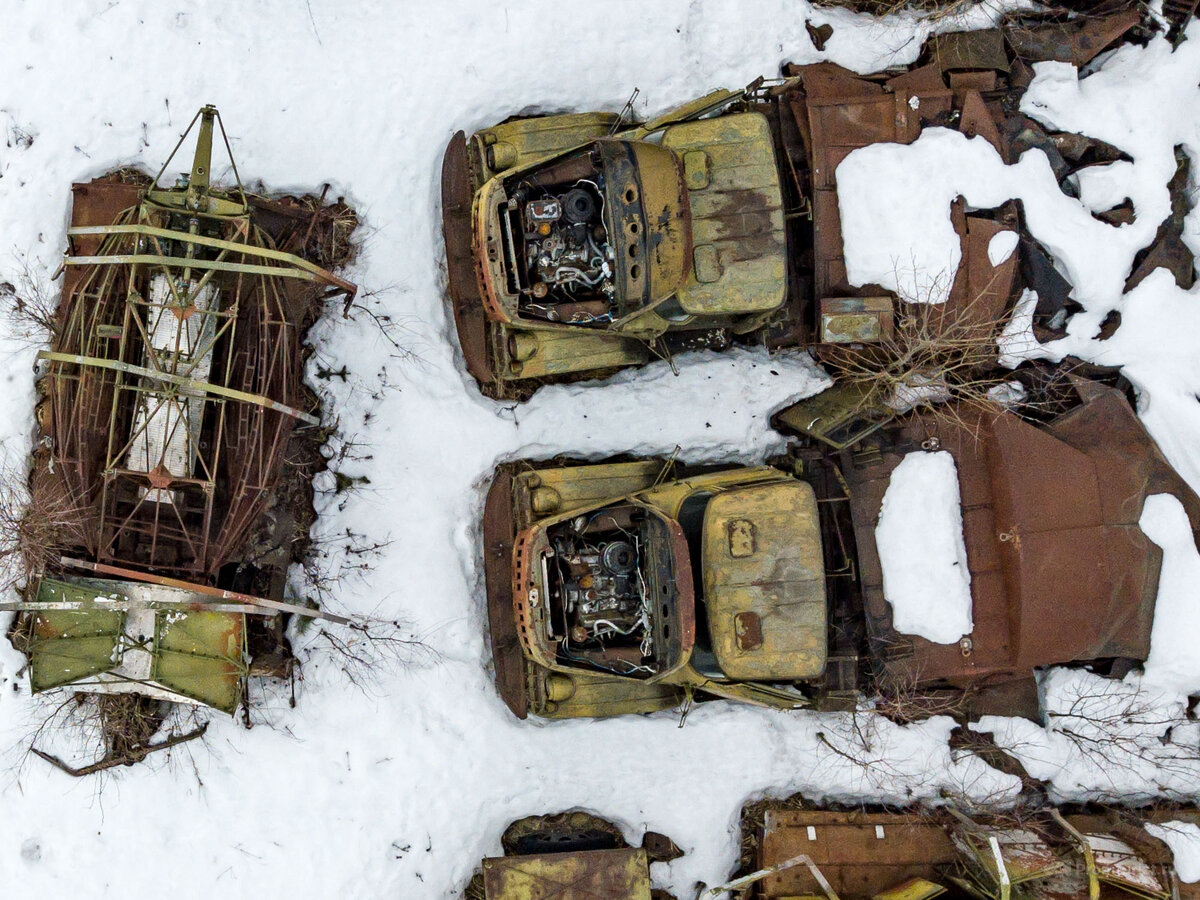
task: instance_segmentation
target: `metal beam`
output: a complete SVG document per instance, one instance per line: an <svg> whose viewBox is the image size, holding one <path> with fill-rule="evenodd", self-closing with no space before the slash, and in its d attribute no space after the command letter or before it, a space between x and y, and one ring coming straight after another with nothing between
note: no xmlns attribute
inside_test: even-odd
<svg viewBox="0 0 1200 900"><path fill-rule="evenodd" d="M345 625L353 624L351 619L321 610L203 585L164 576L160 576L121 567L63 556L59 560L65 566L83 569L101 574L113 575L143 582L178 588L232 602L248 604L281 612L287 612L310 618L319 618Z"/></svg>
<svg viewBox="0 0 1200 900"><path fill-rule="evenodd" d="M211 269L246 274L295 278L308 281L325 281L314 274L302 269L291 269L274 266L248 264L149 254L130 254L126 255L67 257L64 261L66 265L76 266L83 265L140 265L185 268L205 270Z"/></svg>
<svg viewBox="0 0 1200 900"><path fill-rule="evenodd" d="M110 225L106 226L80 226L67 229L68 236L130 234L158 237L195 245L231 251L243 255L279 261L308 271L319 279L335 285L353 294L356 290L356 286L309 261L290 253L270 248L170 230L147 225ZM108 259L113 257L68 257L68 264L83 264L70 262L71 259L85 260ZM278 270L271 269L272 274L278 274ZM196 261L188 260L188 265Z"/></svg>
<svg viewBox="0 0 1200 900"><path fill-rule="evenodd" d="M278 411L312 425L320 425L320 419L266 397L165 372L131 364L122 361L42 350L38 352L37 359L106 369L141 376L195 390L216 395Z"/></svg>

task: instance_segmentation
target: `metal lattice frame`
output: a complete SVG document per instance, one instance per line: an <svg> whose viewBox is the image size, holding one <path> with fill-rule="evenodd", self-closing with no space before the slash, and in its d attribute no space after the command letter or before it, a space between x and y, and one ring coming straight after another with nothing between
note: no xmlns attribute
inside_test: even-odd
<svg viewBox="0 0 1200 900"><path fill-rule="evenodd" d="M124 210L112 224L73 226L68 236L95 251L69 257L56 339L51 352L44 352L49 421L42 424L52 443L53 471L74 504L95 519L84 531L93 560L209 579L232 558L262 511L279 473L296 419L318 422L300 410L302 370L300 323L293 320L298 291L329 288L343 292L347 284L307 261L275 249L269 236L256 226L244 193L208 196L205 136L211 145L212 115L204 120L191 182L168 192L151 185L137 206Z"/></svg>

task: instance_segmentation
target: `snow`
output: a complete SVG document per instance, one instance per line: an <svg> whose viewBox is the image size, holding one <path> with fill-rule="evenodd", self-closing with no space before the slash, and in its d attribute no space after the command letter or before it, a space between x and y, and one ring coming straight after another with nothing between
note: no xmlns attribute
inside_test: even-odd
<svg viewBox="0 0 1200 900"><path fill-rule="evenodd" d="M1191 822L1172 821L1161 824L1149 824L1145 826L1147 832L1165 842L1171 849L1179 880L1185 883L1194 883L1200 880L1200 827Z"/></svg>
<svg viewBox="0 0 1200 900"><path fill-rule="evenodd" d="M9 3L0 73L0 175L0 275L17 283L25 260L36 279L48 279L64 248L70 184L129 163L155 172L200 104L219 106L242 176L278 190L333 184L363 215L362 252L352 273L373 309L398 321L402 355L361 314L349 322L335 315L317 329L310 375L341 435L330 445L338 472L370 481L338 494L331 475L319 483L321 566L355 565L328 600L334 609L401 619L428 646L366 672L345 669L313 632L294 636L303 665L294 709L286 686L255 685L254 729L217 717L204 738L136 766L78 782L22 752L56 700L29 697L21 656L0 641L0 743L6 775L0 782L0 875L32 896L146 896L168 883L174 895L448 897L460 891L483 855L499 853L502 827L519 816L580 806L617 820L635 841L647 827L670 834L688 854L653 874L662 885L688 896L696 880L719 884L736 863L738 809L748 799L803 791L818 800L903 802L945 796L1012 798L1020 783L947 744L949 718L902 727L868 715L869 746L847 715L773 712L719 702L697 706L681 730L676 714L576 722L517 722L498 698L488 666L478 528L486 482L497 461L528 456L679 452L685 460L754 462L784 447L767 422L772 411L829 383L805 354L746 352L678 356L679 377L663 362L604 382L548 389L520 407L484 400L465 373L445 304L438 202L440 155L455 129L474 130L524 110L619 109L638 85L638 114L653 114L719 85L741 86L789 61L833 60L863 71L914 60L931 26L908 17L883 23L839 10L812 11L809 19L835 26L824 53L815 52L804 26L807 6L790 0L706 3L613 1L602 18L618 27L561 26L561 6L547 2L404 4L216 0L195 9L140 0L96 0L62 9ZM32 347L3 335L0 438L10 463L21 464L32 432ZM90 745L73 733L40 735L37 745L80 763ZM387 542L377 553L353 552L347 528L363 543ZM1003 11L997 6L970 12L979 23ZM315 376L346 365L346 380Z"/></svg>
<svg viewBox="0 0 1200 900"><path fill-rule="evenodd" d="M1033 317L1039 299L1035 291L1026 288L1016 304L997 341L999 353L998 363L1008 368L1015 368L1026 361L1045 357L1046 353L1033 334Z"/></svg>
<svg viewBox="0 0 1200 900"><path fill-rule="evenodd" d="M953 721L942 716L904 727L875 716L776 712L717 702L698 706L681 729L673 713L599 721L517 722L498 699L489 670L478 537L483 492L496 461L531 456L679 452L688 462L758 461L785 445L768 427L771 412L829 383L805 354L744 352L679 356L677 377L664 362L599 383L547 389L522 406L485 401L465 373L445 305L438 203L440 154L454 130L472 131L520 112L620 108L637 85L639 114L653 114L719 85L740 86L788 61L833 60L862 73L914 61L928 33L990 23L1004 5L980 4L934 25L911 16L882 20L787 0L709 2L612 0L603 18L619 27L561 26L561 7L548 2L404 4L217 0L194 9L138 0L89 0L62 10L42 3L8 4L0 84L0 231L5 235L0 277L46 282L64 248L70 184L130 163L155 172L199 104L219 105L242 175L278 190L319 186L327 178L363 215L362 252L352 273L373 311L394 317L402 354L363 315L319 326L309 375L341 433L330 445L338 472L370 481L338 494L330 474L318 485L320 566L351 567L328 600L335 609L401 619L425 645L365 672L344 667L313 632L293 636L304 664L293 709L286 686L255 685L254 729L214 718L205 738L131 768L77 782L24 753L56 699L29 697L21 656L0 641L1 875L31 895L144 897L168 883L174 895L447 897L459 892L482 855L498 853L501 829L518 816L579 806L616 819L635 841L646 828L669 833L688 854L653 874L681 896L724 879L737 859L737 814L743 801L801 791L816 801L901 803L959 796L996 802L1015 797L1020 781L947 744ZM1084 307L1062 343L1035 351L1120 364L1141 392L1140 414L1170 460L1200 486L1200 304L1159 272L1122 297L1130 263L1167 213L1175 146L1200 147L1200 32L1173 54L1162 40L1118 50L1082 82L1070 66L1040 65L1026 100L1028 114L1113 141L1135 160L1092 169L1078 180L1084 204L1062 193L1037 150L1006 167L988 144L935 128L910 147L866 148L838 168L853 276L905 281L912 299L936 299L957 251L947 207L958 194L984 209L1019 196L1030 228L1058 260ZM1177 692L1058 669L1043 678L1048 726L1013 719L982 722L1058 796L1193 797L1200 779L1200 730ZM9 465L22 465L33 428L32 346L20 333L0 334L0 442ZM38 745L79 762L88 745L73 733L39 734ZM1096 221L1090 211L1130 197L1138 219L1118 228ZM1119 307L1123 324L1108 342L1093 341L1103 317ZM814 50L804 20L834 26L823 52ZM1118 763L1088 755L1087 738L1108 741ZM1093 723L1071 715L1079 697L1096 697ZM1192 214L1184 237L1196 242L1200 220ZM346 380L316 377L347 366Z"/></svg>
<svg viewBox="0 0 1200 900"><path fill-rule="evenodd" d="M1041 678L1042 723L1024 719L984 716L969 728L989 734L1022 764L1031 777L1047 782L1050 799L1055 802L1101 801L1135 805L1163 797L1180 800L1194 797L1200 778L1200 722L1187 718L1187 698L1142 684L1138 673L1118 681L1080 669L1053 668Z"/></svg>
<svg viewBox="0 0 1200 900"><path fill-rule="evenodd" d="M1151 637L1151 651L1145 663L1143 683L1185 695L1200 692L1200 655L1194 651L1200 643L1200 557L1186 512L1178 499L1169 493L1147 497L1138 525L1146 536L1163 550Z"/></svg>
<svg viewBox="0 0 1200 900"><path fill-rule="evenodd" d="M990 239L987 252L990 264L995 268L1005 262L1016 249L1019 241L1019 235L1016 231L1007 230L998 232Z"/></svg>
<svg viewBox="0 0 1200 900"><path fill-rule="evenodd" d="M902 634L918 635L936 643L951 644L972 631L972 604L956 464L949 451L908 453L892 473L883 500L875 536L882 568L884 596L892 608L893 627Z"/></svg>

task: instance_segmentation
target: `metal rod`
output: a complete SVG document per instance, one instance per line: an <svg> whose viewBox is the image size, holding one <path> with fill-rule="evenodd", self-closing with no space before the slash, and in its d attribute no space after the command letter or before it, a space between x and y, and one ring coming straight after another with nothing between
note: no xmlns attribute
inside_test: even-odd
<svg viewBox="0 0 1200 900"><path fill-rule="evenodd" d="M704 896L715 896L720 893L739 889L759 881L775 873L787 870L799 865L805 865L818 883L829 900L839 900L837 893L817 866L808 855L802 854L767 868L761 869L724 884L709 889Z"/></svg>
<svg viewBox="0 0 1200 900"><path fill-rule="evenodd" d="M37 359L101 368L145 377L178 385L278 411L312 425L321 425L318 418L266 397L222 386L196 380L115 360L49 351L39 351Z"/></svg>
<svg viewBox="0 0 1200 900"><path fill-rule="evenodd" d="M228 250L247 256L252 256L284 262L310 272L324 280L350 291L355 289L355 285L342 279L309 261L287 252L264 247L144 225L112 225L108 226L80 226L68 228L67 236L86 235L133 234L164 238L190 244Z"/></svg>
<svg viewBox="0 0 1200 900"><path fill-rule="evenodd" d="M83 569L101 574L107 574L139 581L178 588L235 602L250 604L282 612L288 612L311 618L319 618L345 625L353 624L351 619L321 610L189 582L164 576L160 576L120 567L62 556L59 561L65 566Z"/></svg>

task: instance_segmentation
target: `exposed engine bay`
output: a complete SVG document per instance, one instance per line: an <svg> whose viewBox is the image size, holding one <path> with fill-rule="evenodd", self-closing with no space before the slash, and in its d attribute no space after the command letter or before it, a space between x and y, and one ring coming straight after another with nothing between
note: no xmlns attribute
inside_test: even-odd
<svg viewBox="0 0 1200 900"><path fill-rule="evenodd" d="M543 582L547 587L552 635L558 642L558 656L562 660L624 675L648 676L660 670L667 655L666 643L671 633L670 615L675 597L668 544L664 524L640 507L624 504L583 515L553 527L548 533L549 545L542 558Z"/></svg>
<svg viewBox="0 0 1200 900"><path fill-rule="evenodd" d="M599 159L586 152L530 174L511 185L507 210L501 217L510 290L521 295L517 305L522 316L579 325L601 325L611 322L614 303L614 253L604 221L604 176Z"/></svg>

